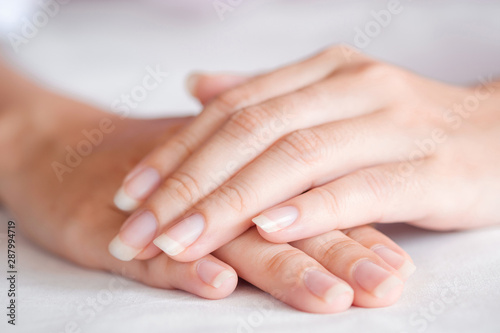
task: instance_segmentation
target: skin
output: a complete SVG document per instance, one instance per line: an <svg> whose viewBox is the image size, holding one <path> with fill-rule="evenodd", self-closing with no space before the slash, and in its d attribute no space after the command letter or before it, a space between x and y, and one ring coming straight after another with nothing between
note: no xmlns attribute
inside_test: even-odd
<svg viewBox="0 0 500 333"><path fill-rule="evenodd" d="M0 147L7 157L0 162L0 201L18 221L22 232L39 246L68 260L89 268L110 271L158 288L181 289L208 299L216 299L228 296L236 288L237 278L228 278L218 289L204 282L198 274L197 269L202 261L214 262L299 310L318 313L330 313L344 311L352 305L367 307L378 307L392 305L401 296L402 284L378 298L357 282L354 272L362 261L371 261L402 282L407 276L398 271L402 263L411 260L405 252L383 234L368 226L331 232L290 244L275 244L261 238L256 228L251 228L215 252L190 262L179 262L162 254L146 260L120 261L109 254L107 246L112 237L116 234L129 214L115 208L112 201L113 195L123 178L149 151L194 122L191 118L144 120L121 118L41 89L0 64L0 76L7 80L0 80L0 113L1 134ZM68 147L77 148L85 138L81 131L99 128L104 118L111 123L99 144L94 145L91 152L67 172L56 172L55 161L64 165ZM318 271L349 289L329 302L309 291L304 281L305 274L312 270ZM206 89L200 86L203 96L212 96L227 88L228 80L209 81ZM372 250L384 246L399 254L403 262L390 264ZM213 86L221 86L215 91L210 92Z"/></svg>
<svg viewBox="0 0 500 333"><path fill-rule="evenodd" d="M198 238L178 252L165 250L176 261L191 261L215 250L253 226L252 218L267 214L275 208L293 207L298 214L292 224L277 231L258 230L262 237L276 243L290 242L318 235L325 232L373 223L389 223L405 221L416 226L436 230L466 229L498 224L500 212L496 207L500 199L500 156L492 152L500 151L500 86L488 77L486 82L473 87L457 87L426 79L404 70L366 57L341 45L328 49L306 60L242 82L208 102L201 115L169 141L165 142L138 164L134 172L150 168L158 171L161 180L144 196L136 198L141 211L148 211L156 216L159 226L155 236L173 235L186 217L195 216L203 221L203 229ZM131 195L134 177L129 174L121 188ZM148 258L156 253L149 252L139 258ZM164 236L154 240L159 245ZM217 177L212 177L208 171L216 172ZM152 237L143 241L151 245ZM177 159L166 158L175 154Z"/></svg>

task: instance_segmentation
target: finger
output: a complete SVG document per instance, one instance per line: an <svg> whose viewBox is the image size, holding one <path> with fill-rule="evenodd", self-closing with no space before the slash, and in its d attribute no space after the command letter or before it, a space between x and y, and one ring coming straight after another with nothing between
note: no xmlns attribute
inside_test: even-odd
<svg viewBox="0 0 500 333"><path fill-rule="evenodd" d="M314 57L306 60L251 79L247 83L243 84L220 95L215 99L188 125L171 139L148 155L126 176L122 186L118 191L114 201L117 207L123 210L130 211L138 207L156 188L162 179L174 170L198 147L212 135L227 119L230 115L240 109L301 88L322 79L346 63L345 49L337 48L331 48ZM357 59L362 57L357 55Z"/></svg>
<svg viewBox="0 0 500 333"><path fill-rule="evenodd" d="M154 240L155 245L177 260L186 261L193 260L211 252L243 232L250 226L249 222L259 211L297 195L312 187L318 186L360 168L393 161L413 144L412 139L405 131L394 123L387 124L387 117L382 112L361 117L327 124L313 128L292 133L279 141L223 185L194 205L179 222L175 223L173 218L184 202L190 202L199 182L188 174L184 175L183 183L177 182L177 188L173 186L174 190L159 191L142 207L156 217L160 227L167 226L166 231ZM256 219L262 228L267 226L261 220ZM401 140L394 140L386 133L390 133ZM314 230L311 235L319 234ZM151 239L149 235L143 241Z"/></svg>
<svg viewBox="0 0 500 333"><path fill-rule="evenodd" d="M387 306L395 303L400 296L402 292L404 284L398 272L375 253L354 240L350 238L340 231L333 231L312 238L298 241L291 243L292 246L296 247L316 260L333 274L348 283L354 289L354 305L366 307L376 307Z"/></svg>
<svg viewBox="0 0 500 333"><path fill-rule="evenodd" d="M196 73L189 76L187 82L187 86L190 93L204 105L221 93L229 89L237 86L249 80L249 76L226 74L206 74ZM134 258L141 260L151 258L162 252L152 243L151 243Z"/></svg>
<svg viewBox="0 0 500 333"><path fill-rule="evenodd" d="M260 105L247 108L234 115L210 140L194 153L174 172L166 179L145 205L154 211L160 219L160 226L183 213L186 209L229 179L245 165L271 146L279 138L296 130L311 127L345 118L372 112L384 103L379 97L381 92L371 89L367 83L355 84L361 80L354 77L334 77L295 93L275 98ZM383 120L378 117L379 121L371 125L388 130L386 116ZM328 126L324 131L336 131L341 125ZM227 152L232 152L231 158L220 158L227 155ZM346 85L351 86L349 90L342 88ZM348 131L342 128L342 133ZM353 137L353 132L347 134ZM165 215L161 210L166 211Z"/></svg>
<svg viewBox="0 0 500 333"><path fill-rule="evenodd" d="M415 272L416 268L410 256L400 247L388 237L371 226L361 226L342 230L342 232L347 236L367 248L372 250L388 264L398 271L400 278L405 281Z"/></svg>
<svg viewBox="0 0 500 333"><path fill-rule="evenodd" d="M343 229L375 222L387 223L405 221L417 221L423 219L431 204L426 193L427 184L421 175L421 171L416 171L410 175L406 174L406 163L394 163L359 170L325 185L314 188L309 191L284 202L264 212L252 220L259 226L259 233L270 242L286 242L318 235L333 229ZM423 166L424 161L417 162Z"/></svg>
<svg viewBox="0 0 500 333"><path fill-rule="evenodd" d="M194 73L189 76L186 82L187 87L192 96L198 99L202 105L206 105L213 99L225 91L238 86L249 80L249 76L229 74L210 74Z"/></svg>
<svg viewBox="0 0 500 333"><path fill-rule="evenodd" d="M233 268L210 254L199 260L187 263L180 263L173 260L163 254L147 261L139 261L125 262L115 259L107 250L108 241L117 230L113 223L108 226L104 226L102 234L97 235L93 232L79 232L77 238L89 239L77 251L84 253L85 258L80 261L85 266L94 260L96 266L102 269L110 271L152 286L164 289L177 289L186 291L204 298L213 299L224 298L233 292L237 284L237 275ZM111 212L108 221L117 221L116 212ZM110 252L114 251L111 243Z"/></svg>
<svg viewBox="0 0 500 333"><path fill-rule="evenodd" d="M352 302L353 291L345 282L325 270L318 262L297 249L287 244L272 244L262 239L253 227L238 238L219 249L213 254L234 267L238 275L250 283L267 292L276 298L302 311L318 313L332 313L344 311L349 308Z"/></svg>
<svg viewBox="0 0 500 333"><path fill-rule="evenodd" d="M259 106L252 107L234 117L198 151L188 158L182 166L163 182L159 189L148 199L143 208L153 213L157 218L160 230L177 218L196 202L222 184L247 163L253 159L281 136L297 129L369 112L386 102L378 97L381 93L370 88L368 82L356 85L359 80L354 76L331 78L306 89L302 92L276 98ZM366 155L354 154L359 151L376 151L391 138L384 134L391 131L404 137L408 137L402 128L394 123L387 123L387 115L364 119L355 119L346 123L323 125L317 129L326 137L327 145L343 144L346 139L354 141L353 137L358 138L358 142L350 145L343 145L342 150L334 159L333 164L354 163ZM300 182L290 183L285 172L278 179L274 179L273 170L287 170L297 163L296 158L304 166L303 160L309 156L292 156L296 159L290 163L290 150L297 155L297 151L292 151L295 144L302 145L301 152L310 155L308 151L320 152L333 149L329 147L319 147L317 142L311 141L314 137L296 137L302 132L295 132L286 137L270 155L274 155L254 169L252 176L258 173L266 186L271 181L282 189L295 185L297 194L305 189L296 187ZM366 158L381 160L388 157L385 153L393 155L408 146L392 141L380 155L367 154ZM314 175L313 170L302 170L295 168L302 180L308 182L312 180L303 178L302 173ZM234 152L231 159L219 157L227 155L227 151ZM149 251L145 251L138 258L148 258ZM282 105L290 105L286 113L281 111ZM352 91L341 90L346 84L352 87ZM258 132L266 129L266 135L260 137ZM316 96L327 95L332 98L312 98ZM332 167L330 161L325 161L324 166ZM346 171L341 167L336 172L340 174ZM310 149L311 142L317 145ZM290 193L291 189L280 193ZM273 176L270 180L265 174ZM352 101L352 95L358 96ZM356 148L355 144L364 145ZM310 112L304 113L305 108Z"/></svg>

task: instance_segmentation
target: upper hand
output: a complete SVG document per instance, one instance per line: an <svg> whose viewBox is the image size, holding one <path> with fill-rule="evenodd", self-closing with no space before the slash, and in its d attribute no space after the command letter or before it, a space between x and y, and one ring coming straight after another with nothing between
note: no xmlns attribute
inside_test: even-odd
<svg viewBox="0 0 500 333"><path fill-rule="evenodd" d="M310 59L249 80L215 97L192 123L142 161L126 179L115 202L122 208L132 209L141 206L128 221L128 225L140 225L146 216L154 220L158 229L146 236L136 235L134 242L139 245L137 253L146 248L137 258L146 258L158 253L151 241L176 260L191 261L211 252L239 235L256 223L262 236L272 242L287 242L317 235L335 229L341 229L374 222L392 222L407 221L416 225L436 229L466 228L498 222L500 216L495 204L500 200L499 155L490 153L500 150L500 122L497 87L491 84L470 88L456 87L422 78L399 68L355 54L346 59L345 49L337 47L329 49Z"/></svg>

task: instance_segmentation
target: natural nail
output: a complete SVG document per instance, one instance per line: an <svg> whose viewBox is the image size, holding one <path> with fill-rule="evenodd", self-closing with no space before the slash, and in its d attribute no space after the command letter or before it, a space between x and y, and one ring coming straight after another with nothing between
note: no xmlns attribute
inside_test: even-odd
<svg viewBox="0 0 500 333"><path fill-rule="evenodd" d="M138 207L143 199L149 195L158 185L161 179L157 170L151 167L147 167L136 173L133 177L125 182L116 193L114 200L115 205L120 209L124 211L132 211Z"/></svg>
<svg viewBox="0 0 500 333"><path fill-rule="evenodd" d="M154 214L148 211L143 211L138 214L132 215L123 225L119 233L110 243L108 247L110 253L118 259L125 261L130 261L146 247L151 242L155 235L157 230L157 222Z"/></svg>
<svg viewBox="0 0 500 333"><path fill-rule="evenodd" d="M236 277L236 274L222 266L214 262L207 260L203 260L198 264L197 268L197 272L201 280L207 284L212 286L215 288L220 288L224 282L233 277Z"/></svg>
<svg viewBox="0 0 500 333"><path fill-rule="evenodd" d="M416 269L416 266L412 262L408 260L398 253L385 246L381 245L377 245L371 249L386 262L397 270L398 270L404 280L408 279L412 275Z"/></svg>
<svg viewBox="0 0 500 333"><path fill-rule="evenodd" d="M352 299L353 295L353 290L349 286L337 279L329 275L314 269L310 269L304 273L304 282L306 286L310 291L312 293L323 300L328 303L333 303L339 296L345 295Z"/></svg>
<svg viewBox="0 0 500 333"><path fill-rule="evenodd" d="M298 211L296 207L290 206L282 207L270 210L252 219L253 222L266 232L269 233L275 232L283 229L293 224L298 217Z"/></svg>
<svg viewBox="0 0 500 333"><path fill-rule="evenodd" d="M174 256L184 251L189 246L196 241L203 231L205 224L204 217L200 214L195 214L186 218L175 225L166 232L155 239L153 243L168 255Z"/></svg>
<svg viewBox="0 0 500 333"><path fill-rule="evenodd" d="M383 268L368 260L363 260L356 265L354 272L354 278L360 286L368 292L379 298L383 298L393 290L403 286L403 282L398 278Z"/></svg>

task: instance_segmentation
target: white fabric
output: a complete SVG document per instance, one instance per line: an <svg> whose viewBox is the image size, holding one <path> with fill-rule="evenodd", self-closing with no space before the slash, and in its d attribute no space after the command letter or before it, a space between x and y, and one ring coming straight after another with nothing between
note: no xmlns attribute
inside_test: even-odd
<svg viewBox="0 0 500 333"><path fill-rule="evenodd" d="M76 332L351 332L500 332L500 273L499 228L449 233L428 232L403 225L383 226L384 231L412 255L418 269L408 282L403 296L395 306L382 309L353 308L345 313L334 315L313 315L296 311L247 284L241 284L229 298L217 301L204 300L180 291L158 290L105 273L86 270L48 254L18 236L19 282L18 325L15 329L7 325L3 309L0 319L0 332L72 332L71 324L77 326ZM133 111L137 117L196 112L200 107L184 92L183 79L190 70L251 72L272 68L309 55L319 49L338 42L355 43L356 27L362 28L373 19L369 11L388 8L386 1L223 1L234 4L233 11L226 12L222 22L214 9L212 1L122 1L74 1L67 4L16 53L12 51L7 32L19 32L19 20L8 16L3 26L3 52L13 63L36 79L57 90L108 109L115 100L141 82L148 66L168 71L170 76ZM411 69L423 75L455 83L477 82L479 78L500 74L500 2L476 1L441 1L401 2L403 9L363 50L369 54ZM7 285L5 279L0 279L1 304L4 310ZM93 298L104 305L96 311L85 304ZM6 227L2 227L1 251L5 251ZM36 1L31 13L21 15L33 15L39 8ZM111 288L123 284L122 291ZM5 259L0 265L5 272Z"/></svg>

